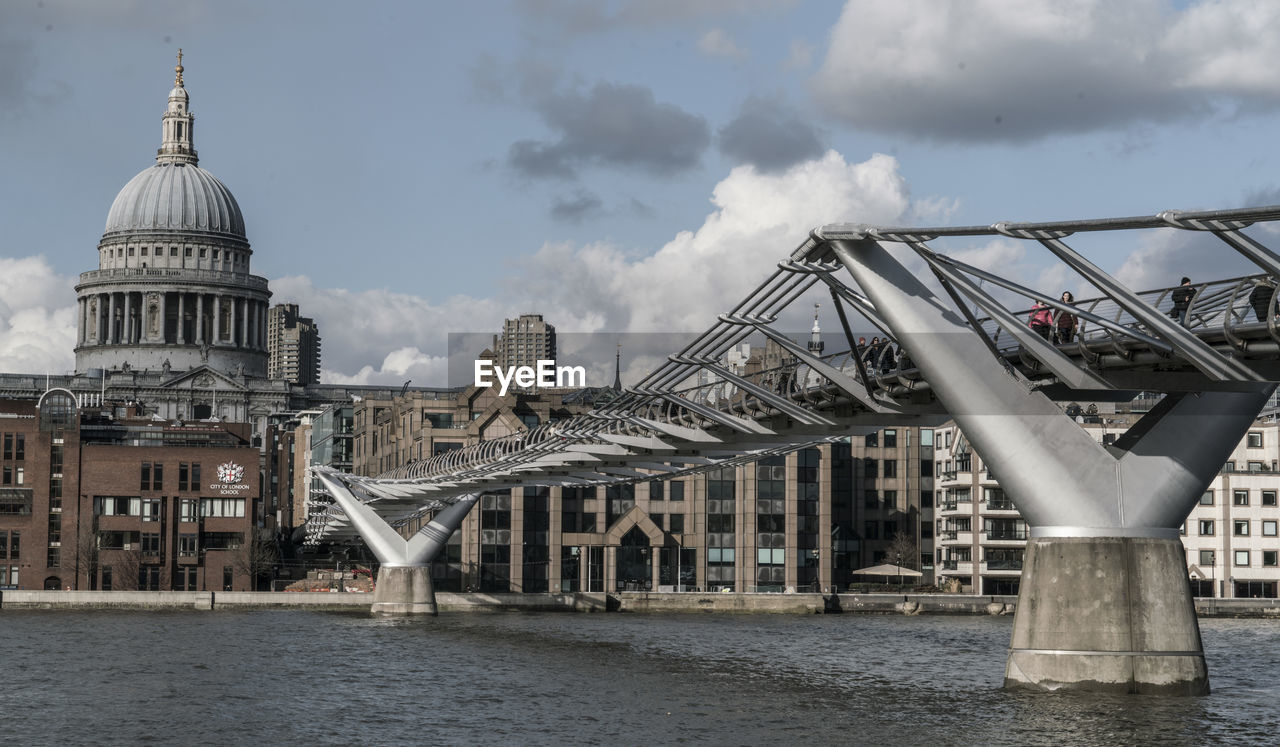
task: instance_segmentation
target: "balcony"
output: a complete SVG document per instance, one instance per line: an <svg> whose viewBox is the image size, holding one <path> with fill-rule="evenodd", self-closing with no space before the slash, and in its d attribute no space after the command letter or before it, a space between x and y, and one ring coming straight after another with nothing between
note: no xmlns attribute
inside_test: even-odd
<svg viewBox="0 0 1280 747"><path fill-rule="evenodd" d="M192 281L213 285L233 286L263 292L268 291L268 282L266 278L237 272L206 269L187 268L113 268L80 273L80 283L84 285L109 282L162 283L166 280L184 284Z"/></svg>
<svg viewBox="0 0 1280 747"><path fill-rule="evenodd" d="M1017 510L1012 501L1006 499L1001 500L989 500L985 501L985 509L988 511L1015 511Z"/></svg>
<svg viewBox="0 0 1280 747"><path fill-rule="evenodd" d="M984 561L985 570L992 571L1021 572L1023 566L1023 559L1009 559L1007 560L998 560Z"/></svg>
<svg viewBox="0 0 1280 747"><path fill-rule="evenodd" d="M991 529L986 531L986 538L991 541L1025 541L1027 538L1027 530L1024 528L1020 529Z"/></svg>

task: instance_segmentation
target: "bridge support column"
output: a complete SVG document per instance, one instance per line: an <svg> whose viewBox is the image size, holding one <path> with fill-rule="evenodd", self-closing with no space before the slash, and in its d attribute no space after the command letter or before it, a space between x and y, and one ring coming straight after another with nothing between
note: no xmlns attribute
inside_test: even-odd
<svg viewBox="0 0 1280 747"><path fill-rule="evenodd" d="M390 615L434 615L438 613L433 583L429 566L384 566L379 569L371 612L375 614Z"/></svg>
<svg viewBox="0 0 1280 747"><path fill-rule="evenodd" d="M832 242L832 248L910 356L1031 528L1005 681L1007 687L1194 694L1208 692L1208 682L1178 529L1276 387L1267 381L1205 379L1206 391L1169 393L1113 444L1103 445L1064 414L1061 408L996 357L968 323L875 241L866 237ZM1090 389L1106 383L1081 381L1076 398L1087 401Z"/></svg>
<svg viewBox="0 0 1280 747"><path fill-rule="evenodd" d="M1195 610L1187 577L1185 551L1177 538L1111 537L1047 537L1028 541L1004 685L1006 689L1111 691L1119 693L1201 695L1209 693L1209 683Z"/></svg>
<svg viewBox="0 0 1280 747"><path fill-rule="evenodd" d="M360 485L346 482L350 477L329 469L314 469L314 475L324 485L381 564L376 583L371 613L387 615L436 615L438 611L429 565L478 500L478 494L465 495L442 507L429 522L407 540L387 523L371 506L356 495Z"/></svg>

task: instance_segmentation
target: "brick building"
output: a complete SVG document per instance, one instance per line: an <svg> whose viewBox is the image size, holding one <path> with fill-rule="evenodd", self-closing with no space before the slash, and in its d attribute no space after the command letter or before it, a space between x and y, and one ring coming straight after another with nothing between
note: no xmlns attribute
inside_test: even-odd
<svg viewBox="0 0 1280 747"><path fill-rule="evenodd" d="M258 536L256 518L262 515L258 450L250 442L250 425L212 421L184 422L137 418L134 406L82 406L70 391L52 389L37 402L0 400L0 443L9 446L0 453L0 563L0 585L10 588L133 589L158 590L244 590L252 588L251 572L269 570L254 566L252 548Z"/></svg>

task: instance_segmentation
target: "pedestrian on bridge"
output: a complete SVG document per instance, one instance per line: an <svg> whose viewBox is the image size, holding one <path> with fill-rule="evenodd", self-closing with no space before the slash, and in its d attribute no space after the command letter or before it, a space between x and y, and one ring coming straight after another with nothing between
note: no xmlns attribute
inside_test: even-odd
<svg viewBox="0 0 1280 747"><path fill-rule="evenodd" d="M1271 308L1276 289L1268 279L1260 279L1256 284L1249 297L1249 302L1254 311L1258 322L1266 321L1268 313Z"/></svg>
<svg viewBox="0 0 1280 747"><path fill-rule="evenodd" d="M1077 316L1063 309L1058 309L1054 326L1056 344L1064 344L1072 341L1076 332L1078 321ZM1073 304L1074 298L1070 291L1064 291L1061 296L1060 301L1065 304Z"/></svg>
<svg viewBox="0 0 1280 747"><path fill-rule="evenodd" d="M1190 278L1183 276L1181 280L1179 287L1174 289L1170 296L1173 302L1173 307L1170 313L1171 317L1179 321L1183 327L1189 327L1189 309L1197 290L1192 287Z"/></svg>
<svg viewBox="0 0 1280 747"><path fill-rule="evenodd" d="M1046 340L1050 340L1053 327L1052 324L1052 308L1046 304L1041 300L1037 299L1034 304L1030 312L1029 325L1033 331L1034 331Z"/></svg>

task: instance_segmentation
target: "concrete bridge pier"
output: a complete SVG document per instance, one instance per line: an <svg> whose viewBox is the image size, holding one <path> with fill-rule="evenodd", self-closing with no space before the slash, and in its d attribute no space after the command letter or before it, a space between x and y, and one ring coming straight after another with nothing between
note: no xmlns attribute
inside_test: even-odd
<svg viewBox="0 0 1280 747"><path fill-rule="evenodd" d="M438 614L433 582L429 566L392 566L382 565L378 572L371 610L372 614L387 615L413 615L422 614L434 616Z"/></svg>
<svg viewBox="0 0 1280 747"><path fill-rule="evenodd" d="M326 487L380 563L371 610L374 615L437 615L438 611L430 565L479 498L478 494L463 496L440 510L418 533L406 539L387 523L369 506L355 495L358 486L348 485L337 472L316 470L315 475Z"/></svg>
<svg viewBox="0 0 1280 747"><path fill-rule="evenodd" d="M1004 683L1005 689L1060 690L1179 695L1205 695L1210 689L1196 614L1187 576L1185 552L1178 538L1114 537L1047 537L1028 541Z"/></svg>
<svg viewBox="0 0 1280 747"><path fill-rule="evenodd" d="M1064 414L1061 408L999 360L961 314L945 303L873 239L832 241L835 253L897 337L1031 528L1004 685L1009 688L1185 694L1207 694L1209 685L1180 536L1181 524L1276 387L1224 362L1218 371L1219 356L1162 314L1126 297L1127 308L1153 332L1185 349L1205 367L1204 391L1171 391L1113 444L1101 444ZM1020 339L1025 353L1056 369L1082 400L1110 386L1086 371L1074 373L1059 351L1034 337L1021 319L1003 318L1001 331ZM1093 268L1094 284L1116 283ZM921 247L917 252L928 262L935 258Z"/></svg>

